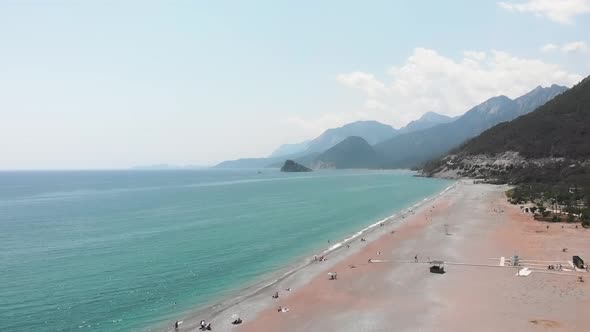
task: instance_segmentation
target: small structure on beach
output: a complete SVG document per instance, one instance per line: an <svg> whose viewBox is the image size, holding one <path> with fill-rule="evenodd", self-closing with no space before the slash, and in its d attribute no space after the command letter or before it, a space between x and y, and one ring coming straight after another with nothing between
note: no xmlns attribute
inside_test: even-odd
<svg viewBox="0 0 590 332"><path fill-rule="evenodd" d="M580 269L584 269L585 268L584 261L580 258L582 257L577 256L573 256L573 262L574 266Z"/></svg>
<svg viewBox="0 0 590 332"><path fill-rule="evenodd" d="M239 314L234 314L231 316L232 322L233 325L238 325L242 323L243 322Z"/></svg>
<svg viewBox="0 0 590 332"><path fill-rule="evenodd" d="M431 273L444 274L445 272L444 266L444 262L443 261L435 260L431 262L430 271Z"/></svg>
<svg viewBox="0 0 590 332"><path fill-rule="evenodd" d="M518 266L520 265L520 261L519 256L515 254L511 258L511 265L514 266Z"/></svg>

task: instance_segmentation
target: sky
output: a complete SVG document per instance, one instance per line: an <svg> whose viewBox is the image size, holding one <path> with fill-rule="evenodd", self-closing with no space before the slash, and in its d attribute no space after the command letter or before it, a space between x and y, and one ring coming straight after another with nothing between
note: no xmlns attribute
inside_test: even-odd
<svg viewBox="0 0 590 332"><path fill-rule="evenodd" d="M429 110L455 117L496 94L515 98L540 85L562 84L570 87L590 73L590 0L422 1L98 1L20 1L0 0L0 169L83 169L124 168L150 164L209 165L229 159L266 156L282 143L294 143L316 137L327 129L358 120L375 120L400 128Z"/></svg>

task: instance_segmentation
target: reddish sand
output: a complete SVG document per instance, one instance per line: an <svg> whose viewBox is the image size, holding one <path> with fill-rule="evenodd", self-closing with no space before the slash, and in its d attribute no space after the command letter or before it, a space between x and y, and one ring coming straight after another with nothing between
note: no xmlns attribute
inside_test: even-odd
<svg viewBox="0 0 590 332"><path fill-rule="evenodd" d="M453 189L431 202L425 204L403 220L392 221L363 236L368 242L353 241L350 249L344 248L328 256L328 261L313 263L272 285L238 299L230 300L188 317L180 330L193 330L201 319L212 321L215 331L499 331L535 331L548 329L562 331L590 331L590 272L563 272L559 274L547 274L546 264L524 261L520 268L527 266L538 269L527 277L516 277L517 267L499 267L499 258L518 254L521 259L561 262L565 267L575 254L590 261L590 231L571 224L549 224L532 220L532 216L507 203L504 193L508 188L462 181ZM429 260L441 260L451 263L468 263L473 265L448 264L444 275L429 273ZM230 325L231 313L239 313L244 321L241 325ZM338 280L329 280L328 272L338 272ZM578 275L588 276L586 282L578 282ZM290 310L283 313L276 311L280 305ZM368 264L368 259L389 261ZM279 299L270 298L275 291L279 291ZM414 263L416 253L421 263ZM294 290L285 291L288 286Z"/></svg>
<svg viewBox="0 0 590 332"><path fill-rule="evenodd" d="M412 263L415 253L422 261L428 258L456 262L497 265L500 261L487 258L518 254L524 259L571 261L572 252L590 258L590 230L576 229L574 225L552 224L547 232L546 224L534 221L518 207L507 204L503 193L504 187L463 183L454 191L412 217L392 234L387 234L366 245L361 251L332 266L326 263L326 269L303 288L288 294L283 293L254 319L238 327L239 331L345 331L440 330L451 331L468 330L489 331L508 330L519 331L544 329L548 328L571 331L589 331L590 325L590 277L587 283L578 282L575 276L553 275L535 272L527 277L515 277L516 268L483 267L449 265L444 276L429 273L427 264ZM411 263L367 263L369 258L407 260ZM329 271L338 272L338 280L328 280ZM285 313L276 312L279 305L291 309ZM562 252L562 247L569 247L567 252ZM445 223L450 235L445 234Z"/></svg>

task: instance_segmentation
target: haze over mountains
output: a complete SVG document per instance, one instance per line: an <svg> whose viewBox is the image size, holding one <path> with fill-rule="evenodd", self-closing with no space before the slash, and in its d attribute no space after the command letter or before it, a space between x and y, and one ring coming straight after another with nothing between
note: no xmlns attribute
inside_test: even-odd
<svg viewBox="0 0 590 332"><path fill-rule="evenodd" d="M356 168L371 168L379 162L378 157L375 151L367 141L361 137L357 136L350 136L345 139L316 157L312 164L312 168L335 168L339 169ZM350 157L354 155L354 159Z"/></svg>
<svg viewBox="0 0 590 332"><path fill-rule="evenodd" d="M432 112L428 112L420 118L410 123L405 127L398 130L388 125L375 121L357 121L340 127L327 130L315 139L293 144L284 144L271 153L268 158L244 158L236 160L225 161L216 166L219 168L248 168L271 167L280 167L286 158L297 159L297 161L306 165L311 165L320 154L333 147L347 138L353 136L361 137L371 145L373 145L393 137L401 133L405 133L421 129L429 128L436 125L452 121L452 118Z"/></svg>
<svg viewBox="0 0 590 332"><path fill-rule="evenodd" d="M375 121L357 121L338 128L330 129L327 130L318 137L310 142L306 151L307 153L318 152L323 152L340 143L349 137L356 136L361 137L368 143L372 145L390 138L396 135L398 131L391 126Z"/></svg>
<svg viewBox="0 0 590 332"><path fill-rule="evenodd" d="M546 88L538 87L523 96L513 99L503 96L493 97L474 107L461 116L453 118L431 112L427 112L420 118L399 129L374 121L359 121L336 128L329 129L316 138L306 142L282 145L267 158L247 158L222 162L216 167L225 168L247 168L280 167L286 159L292 159L301 164L314 168L406 168L419 167L428 161L439 157L471 138L499 123L509 121L532 111L566 90L563 86L553 85Z"/></svg>
<svg viewBox="0 0 590 332"><path fill-rule="evenodd" d="M429 128L439 124L450 122L454 118L432 112L427 112L418 119L411 122L404 127L397 129L377 121L357 121L338 128L328 129L318 137L314 139L300 143L290 144L284 144L271 153L270 158L285 156L291 156L299 154L307 154L317 152L323 152L339 143L343 141L348 137L355 136L361 137L371 145L374 145L400 134Z"/></svg>
<svg viewBox="0 0 590 332"><path fill-rule="evenodd" d="M307 150L310 140L306 140L306 141L299 143L294 143L284 144L272 152L269 156L269 158L273 158L277 157L293 155L298 154Z"/></svg>
<svg viewBox="0 0 590 332"><path fill-rule="evenodd" d="M449 117L445 115L443 115L433 112L427 112L421 116L418 120L411 121L408 125L398 130L398 134L403 134L426 129L433 127L437 125L446 123L454 121L456 118Z"/></svg>

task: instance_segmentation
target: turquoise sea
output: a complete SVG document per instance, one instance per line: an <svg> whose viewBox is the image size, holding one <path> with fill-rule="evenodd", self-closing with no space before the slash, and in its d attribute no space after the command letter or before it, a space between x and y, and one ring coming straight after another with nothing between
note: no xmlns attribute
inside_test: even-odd
<svg viewBox="0 0 590 332"><path fill-rule="evenodd" d="M275 170L178 170L174 171L90 171L0 172L0 331L117 331L140 330L179 318L182 313L228 295L246 285L328 247L327 241L338 242L361 229L441 191L450 185L449 181L414 177L410 171L322 171L310 173L281 173Z"/></svg>

